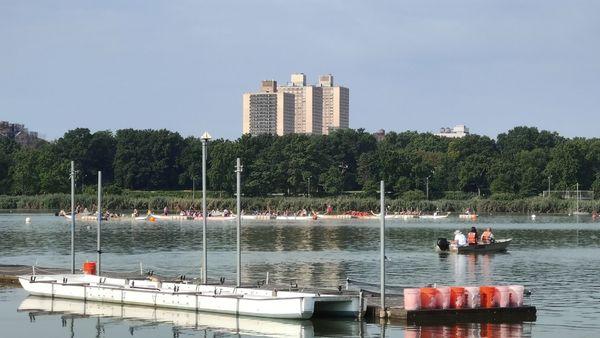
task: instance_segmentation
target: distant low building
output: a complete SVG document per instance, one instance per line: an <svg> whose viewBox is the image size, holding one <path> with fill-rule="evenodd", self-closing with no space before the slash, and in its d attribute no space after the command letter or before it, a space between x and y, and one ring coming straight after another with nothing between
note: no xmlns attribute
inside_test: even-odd
<svg viewBox="0 0 600 338"><path fill-rule="evenodd" d="M453 128L445 127L440 128L440 132L434 134L437 136L453 138L462 138L470 134L468 128L464 125L457 125Z"/></svg>
<svg viewBox="0 0 600 338"><path fill-rule="evenodd" d="M25 146L34 146L39 140L38 133L30 131L21 124L11 123L7 121L0 121L0 137L4 137L15 140L19 144Z"/></svg>
<svg viewBox="0 0 600 338"><path fill-rule="evenodd" d="M374 133L373 134L373 135L378 142L382 141L385 137L385 130L383 129L381 129Z"/></svg>

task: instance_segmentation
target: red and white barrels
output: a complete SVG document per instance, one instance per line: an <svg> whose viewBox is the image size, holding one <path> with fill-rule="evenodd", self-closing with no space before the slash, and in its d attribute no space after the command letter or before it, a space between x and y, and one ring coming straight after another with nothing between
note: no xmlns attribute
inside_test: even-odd
<svg viewBox="0 0 600 338"><path fill-rule="evenodd" d="M410 288L404 289L404 298L405 310L410 311L419 310L477 308L512 307L519 307L523 306L523 299L524 287L521 285L512 285L510 286L485 286L477 287L473 286L461 287L440 287Z"/></svg>

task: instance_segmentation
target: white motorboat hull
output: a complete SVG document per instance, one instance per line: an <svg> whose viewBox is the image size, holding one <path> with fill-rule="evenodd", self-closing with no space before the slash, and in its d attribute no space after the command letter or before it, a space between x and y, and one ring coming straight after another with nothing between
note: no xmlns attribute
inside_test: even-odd
<svg viewBox="0 0 600 338"><path fill-rule="evenodd" d="M75 299L170 308L272 318L306 319L312 317L315 311L315 304L319 303L320 311L339 316L357 316L364 311L362 301L358 296L336 295L321 295L310 293L275 291L270 290L180 283L164 283L145 280L133 280L74 274L76 275L54 275L20 276L19 280L24 289L32 295L70 299Z"/></svg>

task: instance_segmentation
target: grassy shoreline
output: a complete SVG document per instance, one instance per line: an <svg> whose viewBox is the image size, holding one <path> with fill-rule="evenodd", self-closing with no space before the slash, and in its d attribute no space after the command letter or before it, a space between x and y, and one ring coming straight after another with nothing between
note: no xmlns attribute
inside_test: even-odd
<svg viewBox="0 0 600 338"><path fill-rule="evenodd" d="M408 210L419 210L423 212L443 211L462 212L468 208L480 213L519 213L523 214L532 213L565 214L575 210L575 201L552 198L534 197L507 200L499 200L491 198L475 198L463 200L451 200L447 199L431 200L419 200L389 199L385 201L389 212ZM367 211L372 210L376 212L379 208L379 199L372 197L348 196L305 198L307 197L290 197L277 196L273 197L254 197L242 198L242 207L246 212L270 210L275 211L294 211L304 208L323 212L328 204L332 204L335 213L343 213L349 210ZM114 195L107 194L103 199L103 207L113 211L122 211L136 209L143 210L147 209L160 210L166 206L173 210L194 208L201 209L201 199L196 197L193 202L189 193L133 193ZM0 195L0 210L51 210L70 209L70 194L48 194L46 195L16 196ZM208 209L235 209L235 198L227 197L211 197L207 199ZM75 199L77 204L91 208L96 204L96 194L77 194ZM600 200L580 201L580 210L590 212L600 210Z"/></svg>

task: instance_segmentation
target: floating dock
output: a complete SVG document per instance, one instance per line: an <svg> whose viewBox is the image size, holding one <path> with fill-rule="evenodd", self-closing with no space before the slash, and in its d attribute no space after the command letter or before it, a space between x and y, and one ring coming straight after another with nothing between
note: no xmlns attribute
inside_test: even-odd
<svg viewBox="0 0 600 338"><path fill-rule="evenodd" d="M385 298L388 306L384 312L378 304L380 294L364 291L363 298L366 309L363 317L368 320L374 320L385 319L390 321L411 324L441 324L479 322L496 323L515 323L536 321L537 317L535 306L529 306L502 308L451 309L422 310L408 311L403 308L403 297L392 295ZM18 275L31 274L34 269L30 266L20 265L0 265L0 285L20 287ZM41 276L51 274L64 274L68 273L67 269L49 268L42 268L36 267L34 271ZM130 278L134 280L139 280L141 276L130 273L111 273L110 276L116 278ZM272 292L273 288L255 289ZM381 317L382 313L385 317Z"/></svg>

